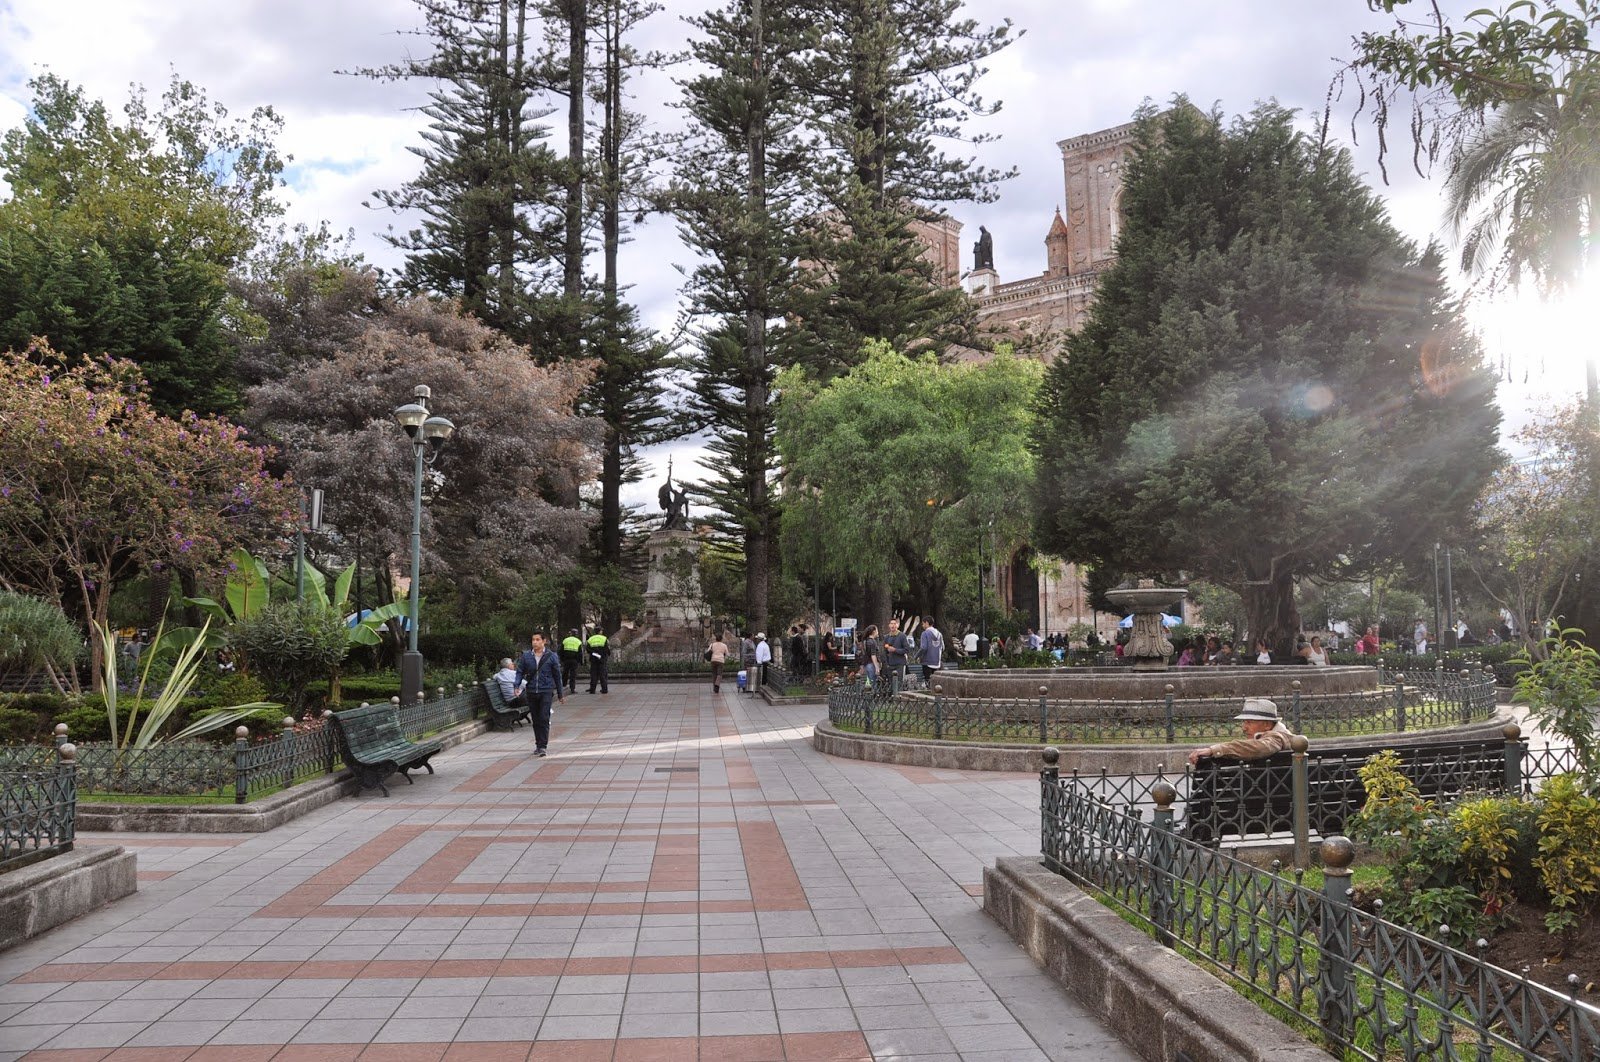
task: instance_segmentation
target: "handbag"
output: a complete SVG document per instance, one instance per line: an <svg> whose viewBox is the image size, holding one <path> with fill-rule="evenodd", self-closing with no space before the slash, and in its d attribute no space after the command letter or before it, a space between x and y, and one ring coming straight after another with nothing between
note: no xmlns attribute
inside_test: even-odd
<svg viewBox="0 0 1600 1062"><path fill-rule="evenodd" d="M712 659L712 651L708 646L703 653L703 660L709 663Z"/></svg>

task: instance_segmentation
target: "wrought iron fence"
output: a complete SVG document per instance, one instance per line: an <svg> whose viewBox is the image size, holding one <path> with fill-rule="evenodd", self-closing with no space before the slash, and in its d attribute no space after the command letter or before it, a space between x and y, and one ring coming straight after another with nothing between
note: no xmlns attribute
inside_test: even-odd
<svg viewBox="0 0 1600 1062"><path fill-rule="evenodd" d="M230 744L195 741L167 743L144 749L121 749L109 744L85 744L76 748L77 788L86 792L119 794L230 797L238 804L338 770L338 745L327 713L316 724L287 727L277 734L252 737L247 731ZM413 739L472 720L487 711L486 693L477 684L448 695L441 688L432 699L397 708L403 734ZM58 752L48 745L0 746L0 771L37 770L54 762ZM57 745L66 742L65 726L57 727Z"/></svg>
<svg viewBox="0 0 1600 1062"><path fill-rule="evenodd" d="M1048 767L1041 775L1041 844L1045 865L1088 888L1161 941L1257 999L1266 998L1268 1009L1313 1031L1332 1050L1372 1061L1394 1057L1475 1060L1504 1057L1589 1062L1600 1055L1600 1010L1476 958L1442 940L1433 940L1351 906L1348 867L1354 849L1342 837L1323 842L1324 888L1307 888L1300 875L1261 870L1180 835L1174 828L1171 787L1152 786L1156 804L1147 821L1141 810L1117 807Z"/></svg>
<svg viewBox="0 0 1600 1062"><path fill-rule="evenodd" d="M1161 700L1093 701L1034 698L975 698L942 696L936 683L932 692L916 695L914 685L898 696L881 680L870 690L860 683L835 685L828 697L830 723L845 729L941 740L1023 742L1045 744L1154 743L1183 744L1232 738L1237 728L1232 718L1242 709L1243 698L1179 698L1169 693ZM1307 695L1296 689L1279 707L1291 729L1312 738L1410 732L1486 721L1496 711L1493 679L1482 671L1408 676L1398 672L1376 690L1353 694Z"/></svg>
<svg viewBox="0 0 1600 1062"><path fill-rule="evenodd" d="M0 872L72 849L74 838L76 799L75 771L72 746L49 750L53 763L36 766L0 766Z"/></svg>

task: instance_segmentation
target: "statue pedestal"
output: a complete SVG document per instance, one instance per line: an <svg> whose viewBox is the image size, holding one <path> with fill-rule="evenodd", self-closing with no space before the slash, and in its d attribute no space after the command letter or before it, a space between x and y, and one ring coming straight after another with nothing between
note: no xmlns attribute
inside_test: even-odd
<svg viewBox="0 0 1600 1062"><path fill-rule="evenodd" d="M649 563L645 591L643 595L646 625L658 627L697 627L701 624L703 607L696 564L701 542L696 534L686 529L661 529L650 534L646 541Z"/></svg>
<svg viewBox="0 0 1600 1062"><path fill-rule="evenodd" d="M967 294L976 297L993 295L999 283L998 273L993 269L985 267L974 270L965 277Z"/></svg>

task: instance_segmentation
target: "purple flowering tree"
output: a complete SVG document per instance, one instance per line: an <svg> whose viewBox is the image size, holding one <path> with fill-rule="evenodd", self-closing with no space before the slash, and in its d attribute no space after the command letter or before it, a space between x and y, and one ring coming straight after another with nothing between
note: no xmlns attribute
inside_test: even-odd
<svg viewBox="0 0 1600 1062"><path fill-rule="evenodd" d="M105 624L116 583L142 571L176 566L202 575L223 570L233 550L280 538L291 529L297 510L287 482L268 473L264 451L245 442L242 429L224 419L187 414L179 420L163 416L151 406L144 381L134 363L107 358L66 368L41 341L25 352L0 354L0 578L9 588L47 595L86 620ZM99 683L101 646L91 638L93 673Z"/></svg>

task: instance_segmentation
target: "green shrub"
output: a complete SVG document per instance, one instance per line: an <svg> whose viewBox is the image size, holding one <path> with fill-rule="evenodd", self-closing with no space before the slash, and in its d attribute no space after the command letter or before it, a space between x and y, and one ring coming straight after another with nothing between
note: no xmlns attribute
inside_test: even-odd
<svg viewBox="0 0 1600 1062"><path fill-rule="evenodd" d="M87 695L82 704L62 713L55 721L67 724L69 740L78 744L109 741L111 733L103 699L98 695ZM133 703L130 697L127 703Z"/></svg>
<svg viewBox="0 0 1600 1062"><path fill-rule="evenodd" d="M1513 897L1518 857L1527 855L1520 843L1527 825L1537 815L1533 806L1513 797L1486 797L1462 802L1450 810L1449 817L1460 843L1460 859L1464 879L1487 901L1496 907Z"/></svg>
<svg viewBox="0 0 1600 1062"><path fill-rule="evenodd" d="M13 744L26 743L40 739L49 728L37 713L9 707L0 707L0 743Z"/></svg>
<svg viewBox="0 0 1600 1062"><path fill-rule="evenodd" d="M1574 929L1600 898L1600 800L1586 793L1576 775L1566 774L1550 779L1540 792L1538 854L1535 863L1549 898L1550 909L1546 916L1546 927L1553 933Z"/></svg>
<svg viewBox="0 0 1600 1062"><path fill-rule="evenodd" d="M348 633L342 616L335 610L308 601L302 603L286 602L270 604L249 618L235 624L229 631L229 645L244 655L252 672L262 681L274 699L284 704L288 714L299 716L305 708L309 683L326 676L348 653Z"/></svg>
<svg viewBox="0 0 1600 1062"><path fill-rule="evenodd" d="M0 589L0 671L15 670L27 673L51 669L58 673L71 671L83 654L83 633L68 619L57 603Z"/></svg>
<svg viewBox="0 0 1600 1062"><path fill-rule="evenodd" d="M419 650L432 668L438 665L457 665L471 668L497 664L498 660L507 655L516 656L517 644L498 623L485 623L468 627L435 629L419 636Z"/></svg>

